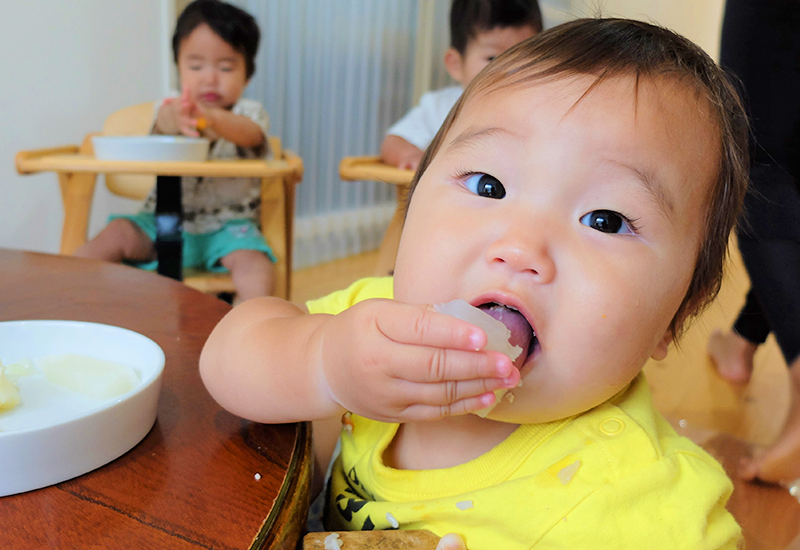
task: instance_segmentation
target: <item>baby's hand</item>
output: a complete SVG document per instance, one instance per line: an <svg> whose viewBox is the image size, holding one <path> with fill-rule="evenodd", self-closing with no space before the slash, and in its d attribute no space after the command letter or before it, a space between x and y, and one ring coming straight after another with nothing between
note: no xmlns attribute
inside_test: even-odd
<svg viewBox="0 0 800 550"><path fill-rule="evenodd" d="M494 404L494 390L516 387L520 374L507 356L495 351L476 351L486 346L486 335L482 330L464 321L433 311L431 307L409 305L391 300L373 299L364 301L333 317L321 327L322 337L319 380L325 387L321 389L341 406L354 413L380 421L398 422L437 418L476 411Z"/></svg>

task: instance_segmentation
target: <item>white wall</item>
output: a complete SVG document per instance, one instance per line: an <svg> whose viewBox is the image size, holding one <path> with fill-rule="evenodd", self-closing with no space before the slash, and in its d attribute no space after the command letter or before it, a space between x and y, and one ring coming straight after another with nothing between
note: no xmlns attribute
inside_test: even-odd
<svg viewBox="0 0 800 550"><path fill-rule="evenodd" d="M57 177L53 173L19 176L14 167L14 156L18 150L79 143L87 132L100 130L106 115L124 106L155 99L163 94L167 75L163 28L170 12L166 0L142 0L115 2L104 0L78 0L67 2L48 0L1 1L0 8L0 67L0 195L0 247L50 252L58 252L63 217ZM135 210L136 205L111 196L99 180L89 233L94 234L103 226L109 213Z"/></svg>
<svg viewBox="0 0 800 550"><path fill-rule="evenodd" d="M625 17L657 23L680 33L706 50L714 59L718 59L720 34L724 0L571 0L572 13L577 16L594 16L600 14L607 17Z"/></svg>

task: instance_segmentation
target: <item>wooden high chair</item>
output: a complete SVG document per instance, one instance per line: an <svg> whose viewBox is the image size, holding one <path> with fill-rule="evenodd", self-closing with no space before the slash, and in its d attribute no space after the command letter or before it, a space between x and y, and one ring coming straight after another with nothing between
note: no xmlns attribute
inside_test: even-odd
<svg viewBox="0 0 800 550"><path fill-rule="evenodd" d="M379 276L386 276L393 272L404 221L406 196L415 173L415 170L401 169L383 163L378 156L365 156L363 157L344 157L341 161L339 167L340 179L348 181L377 181L395 185L397 197L397 208L392 218L379 248L379 255L374 275Z"/></svg>
<svg viewBox="0 0 800 550"><path fill-rule="evenodd" d="M113 194L142 201L154 186L157 175L177 175L261 177L261 191L261 229L277 258L276 271L276 295L289 300L295 187L302 177L303 171L302 160L290 151L282 149L280 139L273 136L268 137L274 160L265 161L261 160L182 162L108 161L95 159L91 139L95 135L148 135L153 122L154 104L150 102L124 108L109 115L104 124L102 133L88 134L81 145L19 152L15 158L18 173L25 174L52 170L58 173L65 216L63 225L60 254L70 255L86 241L89 217L97 174L104 173L107 187ZM234 292L231 275L193 270L185 270L183 283L205 293Z"/></svg>

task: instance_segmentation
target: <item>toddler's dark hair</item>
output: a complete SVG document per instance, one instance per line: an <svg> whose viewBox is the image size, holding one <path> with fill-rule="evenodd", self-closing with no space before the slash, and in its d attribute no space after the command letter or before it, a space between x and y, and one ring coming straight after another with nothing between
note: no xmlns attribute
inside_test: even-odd
<svg viewBox="0 0 800 550"><path fill-rule="evenodd" d="M741 213L743 200L748 184L748 122L741 98L723 70L699 47L687 39L667 29L639 21L620 19L580 19L554 27L509 49L486 67L469 85L451 111L423 156L408 194L408 201L412 200L414 188L436 154L465 103L473 98L505 87L530 85L571 75L591 75L597 78L587 92L607 78L631 77L636 85L644 79L667 79L687 87L711 114L709 130L714 132L719 152L717 176L705 198L704 234L689 287L670 325L671 332L676 339L687 320L701 311L712 301L720 289L730 234ZM698 108L695 116L700 116L703 110Z"/></svg>
<svg viewBox="0 0 800 550"><path fill-rule="evenodd" d="M172 40L172 45L174 60L177 65L179 54L180 44L186 38L200 25L205 23L221 38L237 51L243 55L246 63L246 76L248 81L255 72L255 57L258 50L260 38L260 31L254 18L242 9L219 0L196 0L187 6L178 18Z"/></svg>
<svg viewBox="0 0 800 550"><path fill-rule="evenodd" d="M537 0L453 0L450 12L450 43L453 48L463 55L470 40L476 37L478 33L492 30L499 27L516 27L528 25L537 33L541 32L543 27L541 12Z"/></svg>

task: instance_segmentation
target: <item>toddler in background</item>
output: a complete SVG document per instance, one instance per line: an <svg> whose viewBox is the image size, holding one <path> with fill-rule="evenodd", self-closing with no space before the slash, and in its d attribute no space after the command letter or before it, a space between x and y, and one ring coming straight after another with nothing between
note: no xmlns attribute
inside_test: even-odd
<svg viewBox="0 0 800 550"><path fill-rule="evenodd" d="M537 0L453 0L450 13L450 47L445 54L444 59L446 70L457 85L426 93L421 98L419 103L389 129L381 147L381 158L386 163L400 168L416 170L424 151L429 145L448 113L472 79L491 61L510 47L542 31L542 18Z"/></svg>
<svg viewBox="0 0 800 550"><path fill-rule="evenodd" d="M742 532L725 507L733 486L720 465L697 445L678 435L655 410L642 369L648 358L662 359L687 322L714 298L720 287L730 231L738 218L747 184L747 123L740 99L717 65L697 46L670 31L643 22L591 18L558 26L512 48L492 63L466 88L423 157L412 187L394 277L363 279L349 288L300 307L276 298L257 298L231 311L214 330L200 355L200 372L208 390L223 407L243 417L266 424L313 420L318 484L338 437L342 448L332 467L324 519L327 530L428 529L438 535L459 534L470 550L549 548L734 549ZM503 322L522 351L517 360L488 349L485 331L431 307L460 298Z"/></svg>
<svg viewBox="0 0 800 550"><path fill-rule="evenodd" d="M260 38L258 26L251 16L235 6L216 0L197 0L187 6L178 18L172 44L182 90L180 97L166 99L158 106L152 134L205 136L212 142L208 158L266 158L268 151L268 115L259 103L241 96L255 70L255 59ZM274 285L274 256L260 230L260 178L242 178L183 177L181 181L183 208L183 266L231 273L239 301L272 294ZM112 216L109 224L94 238L76 251L75 256L118 262L125 261L146 269L155 269L155 188L146 200L141 212L132 216Z"/></svg>

